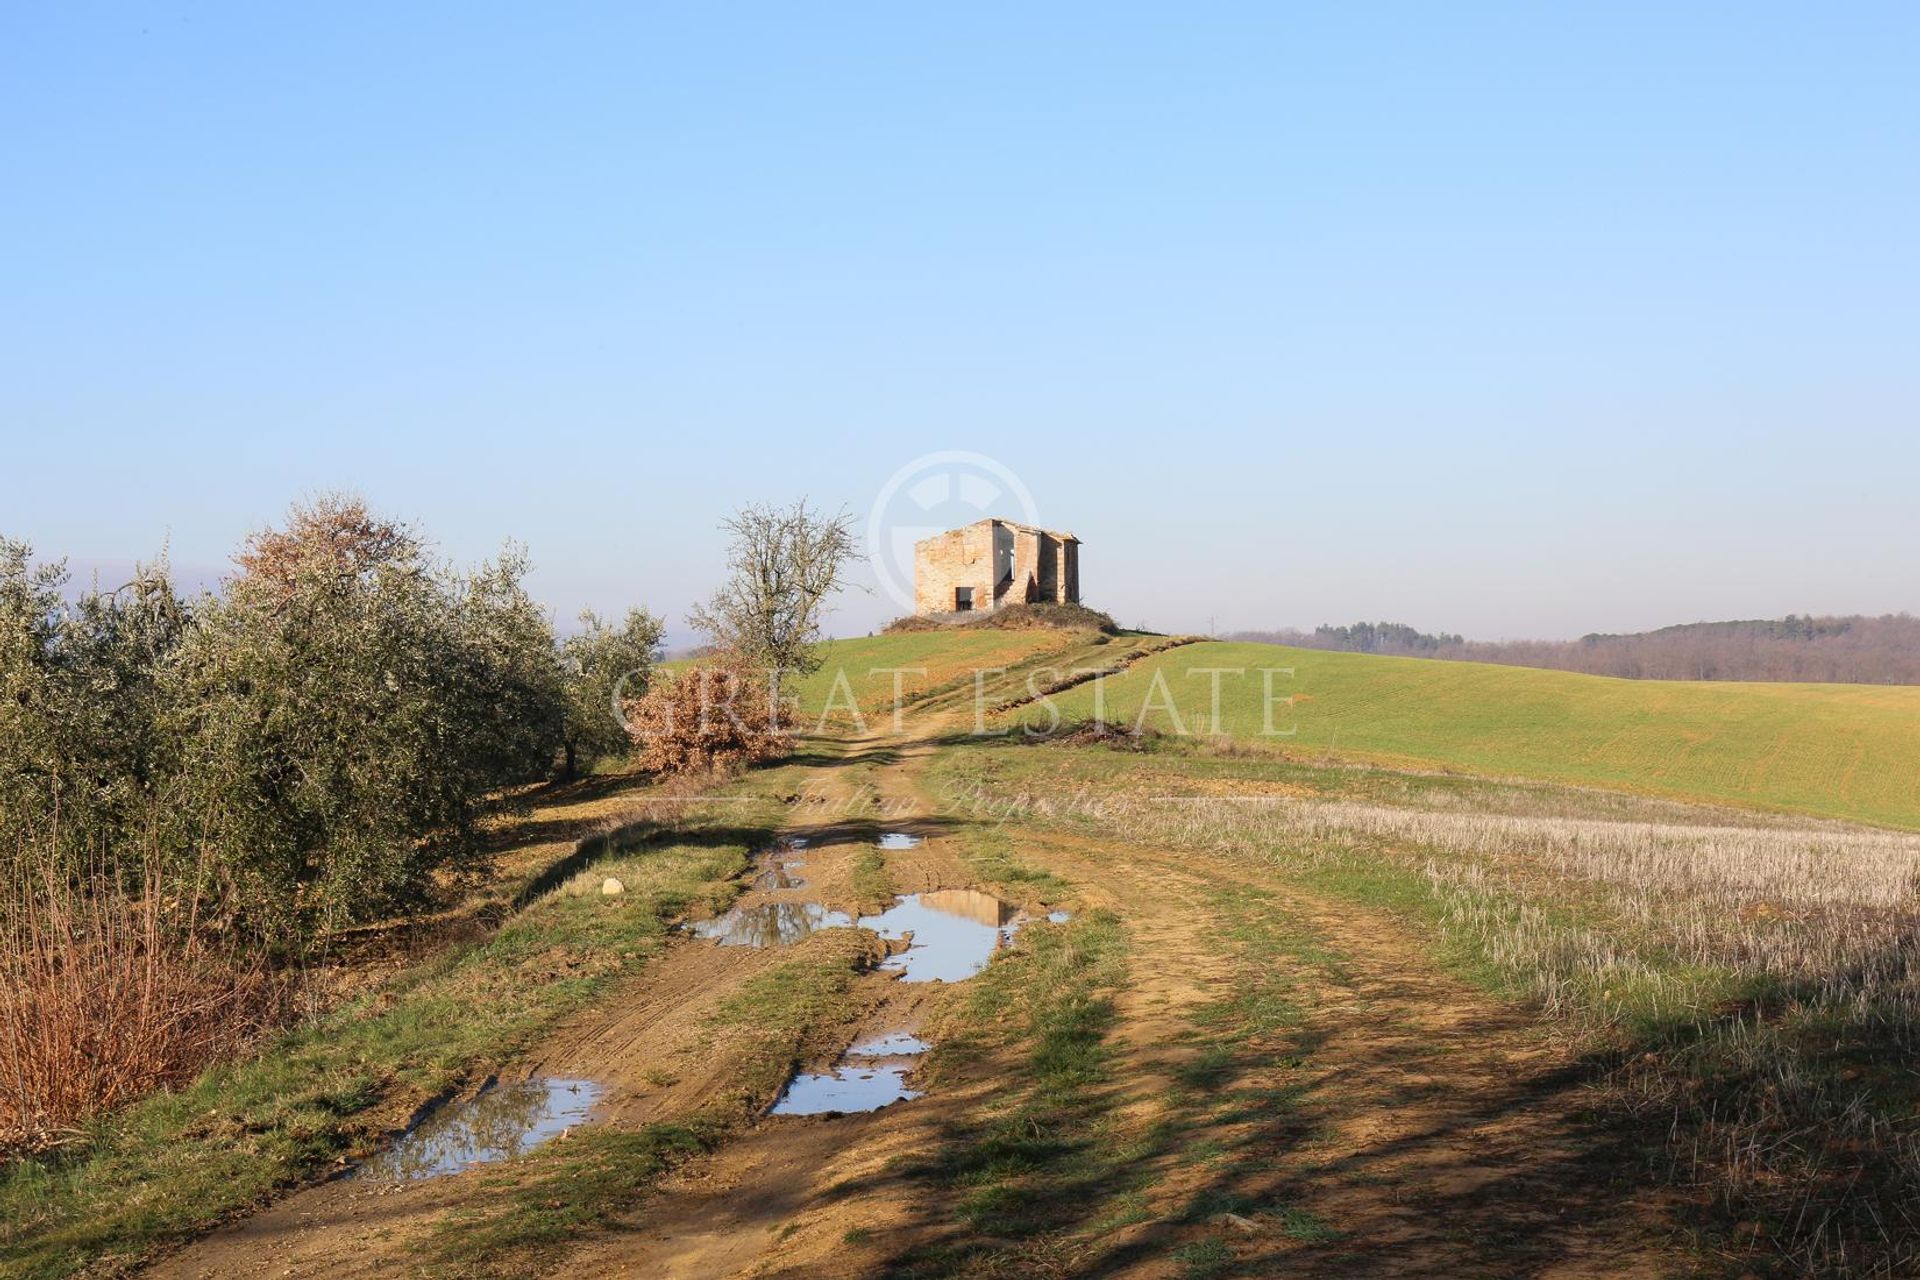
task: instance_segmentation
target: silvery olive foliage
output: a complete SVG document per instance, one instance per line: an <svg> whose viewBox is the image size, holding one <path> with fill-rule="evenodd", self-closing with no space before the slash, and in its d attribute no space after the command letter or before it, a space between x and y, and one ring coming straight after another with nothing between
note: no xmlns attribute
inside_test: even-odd
<svg viewBox="0 0 1920 1280"><path fill-rule="evenodd" d="M581 630L562 641L561 654L566 684L566 719L563 743L565 777L572 777L580 766L598 759L626 754L631 746L623 711L626 700L646 693L664 634L662 619L635 607L616 625L587 610L580 615Z"/></svg>
<svg viewBox="0 0 1920 1280"><path fill-rule="evenodd" d="M165 564L135 567L128 582L105 588L96 585L69 600L70 579L62 561L35 567L27 544L0 539L0 862L15 860L28 845L71 866L97 856L106 837L144 829L152 815L152 796L167 780L173 757L159 730L162 703L161 672L189 622L189 609L174 593Z"/></svg>
<svg viewBox="0 0 1920 1280"><path fill-rule="evenodd" d="M0 860L56 855L93 869L129 849L174 861L220 916L292 938L419 902L437 868L480 853L479 807L490 792L549 772L567 727L568 676L548 618L525 592L526 557L517 547L466 573L435 561L417 534L342 496L294 507L284 525L250 538L221 592L182 602L160 569L141 571L128 586L68 598L62 570L33 567L26 546L0 543Z"/></svg>

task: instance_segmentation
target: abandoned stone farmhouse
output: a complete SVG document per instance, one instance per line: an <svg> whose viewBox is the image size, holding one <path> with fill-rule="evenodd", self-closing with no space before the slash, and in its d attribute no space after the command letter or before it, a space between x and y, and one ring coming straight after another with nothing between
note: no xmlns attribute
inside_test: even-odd
<svg viewBox="0 0 1920 1280"><path fill-rule="evenodd" d="M1079 603L1079 540L1071 534L1044 530L996 518L990 518L919 541L915 546L915 612L921 615L990 611L1012 603Z"/></svg>

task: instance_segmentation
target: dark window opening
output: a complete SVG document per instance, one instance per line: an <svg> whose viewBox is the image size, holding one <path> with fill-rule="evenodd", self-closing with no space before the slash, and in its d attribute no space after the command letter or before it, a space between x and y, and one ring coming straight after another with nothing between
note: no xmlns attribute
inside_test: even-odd
<svg viewBox="0 0 1920 1280"><path fill-rule="evenodd" d="M959 587L955 589L954 607L956 612L972 611L973 607L973 589L969 587Z"/></svg>

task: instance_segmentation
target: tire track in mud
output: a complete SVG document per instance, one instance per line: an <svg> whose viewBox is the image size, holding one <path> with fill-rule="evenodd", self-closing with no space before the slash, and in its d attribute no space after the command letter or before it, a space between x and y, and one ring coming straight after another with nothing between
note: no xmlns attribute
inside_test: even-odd
<svg viewBox="0 0 1920 1280"><path fill-rule="evenodd" d="M1035 1249L978 1240L1014 1268L980 1273L1173 1277L1175 1249L1224 1240L1240 1274L1589 1276L1686 1270L1666 1248L1659 1203L1635 1183L1611 1140L1583 1118L1583 1067L1549 1042L1529 1011L1496 1003L1440 972L1427 942L1393 917L1305 894L1258 860L1166 851L1048 827L1008 827L1024 859L1068 878L1080 905L1116 911L1132 939L1128 986L1115 995L1114 1067L1102 1101L1115 1140L1161 1134L1142 1149L1138 1221L1095 1233L1098 1202ZM948 1078L930 1099L859 1116L768 1118L679 1169L614 1225L579 1243L553 1275L817 1279L895 1274L902 1260L959 1239L955 1188L932 1185L915 1167L956 1133L952 1120L1005 1106L1013 1063L992 1057ZM610 1083L603 1120L626 1128L687 1113L726 1085L723 1062L702 1052L710 1011L781 953L680 939L640 973L569 1020L516 1065L515 1075L572 1074ZM376 1189L338 1181L299 1193L154 1268L162 1276L407 1274L411 1244L473 1193L467 1175ZM894 889L907 892L977 883L948 818L928 811L918 777L939 748L939 720L876 762L878 737L849 744L844 764L823 764L822 789L796 805L788 831L810 836L807 897L848 901L851 861L882 823L834 807L869 786L887 826L923 833L923 845L886 856ZM1281 969L1301 1012L1297 1024L1238 1046L1221 1076L1198 1071L1216 1050L1206 1013L1248 986L1251 964ZM878 974L862 979L867 1017L900 1020L934 1016L946 993L906 987ZM1252 954L1233 938L1253 918L1309 934L1328 956ZM1252 1232L1210 1221L1212 1205L1238 1205Z"/></svg>
<svg viewBox="0 0 1920 1280"><path fill-rule="evenodd" d="M856 1228L882 1239L908 1226L911 1186L899 1176L899 1166L939 1142L941 1107L955 1100L945 1089L933 1105L892 1106L874 1112L812 1117L770 1116L748 1132L674 1173L628 1220L576 1249L564 1268L569 1277L659 1276L682 1280L729 1276L810 1274L843 1277L861 1273L846 1234ZM874 779L873 807L886 814L886 828L920 835L922 844L886 854L886 872L894 892L909 893L965 886L977 881L942 821L929 814L917 778L938 747L930 737L902 743ZM862 1022L863 1033L926 1025L952 988L895 982L888 974L864 979L876 995ZM879 823L860 819L825 829L871 835ZM812 799L830 809L837 798L830 787ZM977 1096L992 1092L992 1081L967 1086Z"/></svg>
<svg viewBox="0 0 1920 1280"><path fill-rule="evenodd" d="M1196 1129L1197 1149L1223 1148L1224 1154L1183 1166L1154 1195L1161 1217L1085 1259L1084 1275L1171 1275L1170 1250L1212 1238L1228 1245L1240 1274L1427 1276L1461 1274L1546 1276L1653 1275L1693 1271L1692 1260L1677 1249L1661 1195L1650 1188L1628 1144L1587 1117L1590 1070L1551 1041L1532 1011L1495 1002L1439 970L1429 944L1387 914L1307 895L1275 875L1260 886L1270 908L1307 931L1314 955L1284 961L1303 1019L1283 1042L1254 1046L1231 1080L1236 1093L1293 1100L1263 1115L1231 1115ZM1128 846L1122 858L1104 841L1050 841L1068 874L1102 874L1126 886L1135 930L1172 927L1156 886L1210 882L1214 902L1245 893L1254 866ZM1237 1223L1193 1210L1240 1205Z"/></svg>

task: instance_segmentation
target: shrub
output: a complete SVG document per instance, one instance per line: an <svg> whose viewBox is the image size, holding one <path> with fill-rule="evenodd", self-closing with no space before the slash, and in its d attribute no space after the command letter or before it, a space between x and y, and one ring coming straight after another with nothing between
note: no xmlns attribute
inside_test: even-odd
<svg viewBox="0 0 1920 1280"><path fill-rule="evenodd" d="M129 893L107 873L74 882L45 858L34 872L15 871L0 901L0 1149L42 1149L69 1140L87 1119L159 1087L185 1082L209 1064L229 1056L288 1010L287 983L231 943L210 942L194 934L191 919L177 921L185 889L149 867L137 891Z"/></svg>
<svg viewBox="0 0 1920 1280"><path fill-rule="evenodd" d="M222 597L205 601L168 671L171 724L182 754L182 811L194 825L188 838L211 853L249 911L272 926L327 929L418 902L435 867L478 850L476 818L486 795L501 786L545 776L558 749L564 712L562 677L551 628L521 587L526 561L515 551L465 577L432 563L412 533L370 518L358 502L330 498L316 507L296 508L287 530L256 536Z"/></svg>
<svg viewBox="0 0 1920 1280"><path fill-rule="evenodd" d="M782 717L777 686L740 662L722 661L663 674L644 695L627 703L627 728L636 745L639 766L653 772L673 774L707 771L727 771L782 756L791 750L791 729Z"/></svg>
<svg viewBox="0 0 1920 1280"><path fill-rule="evenodd" d="M63 563L32 567L30 547L0 538L0 852L0 861L33 840L35 849L79 866L94 848L113 843L147 811L150 791L167 764L165 744L156 731L160 697L157 675L189 621L188 610L175 596L163 566L136 569L130 582L112 591L87 591L69 603Z"/></svg>
<svg viewBox="0 0 1920 1280"><path fill-rule="evenodd" d="M581 615L583 630L563 641L562 654L566 684L566 711L564 776L573 777L580 762L621 753L631 745L620 709L626 700L644 694L663 632L662 620L640 609L631 609L620 626L607 624L590 610Z"/></svg>

